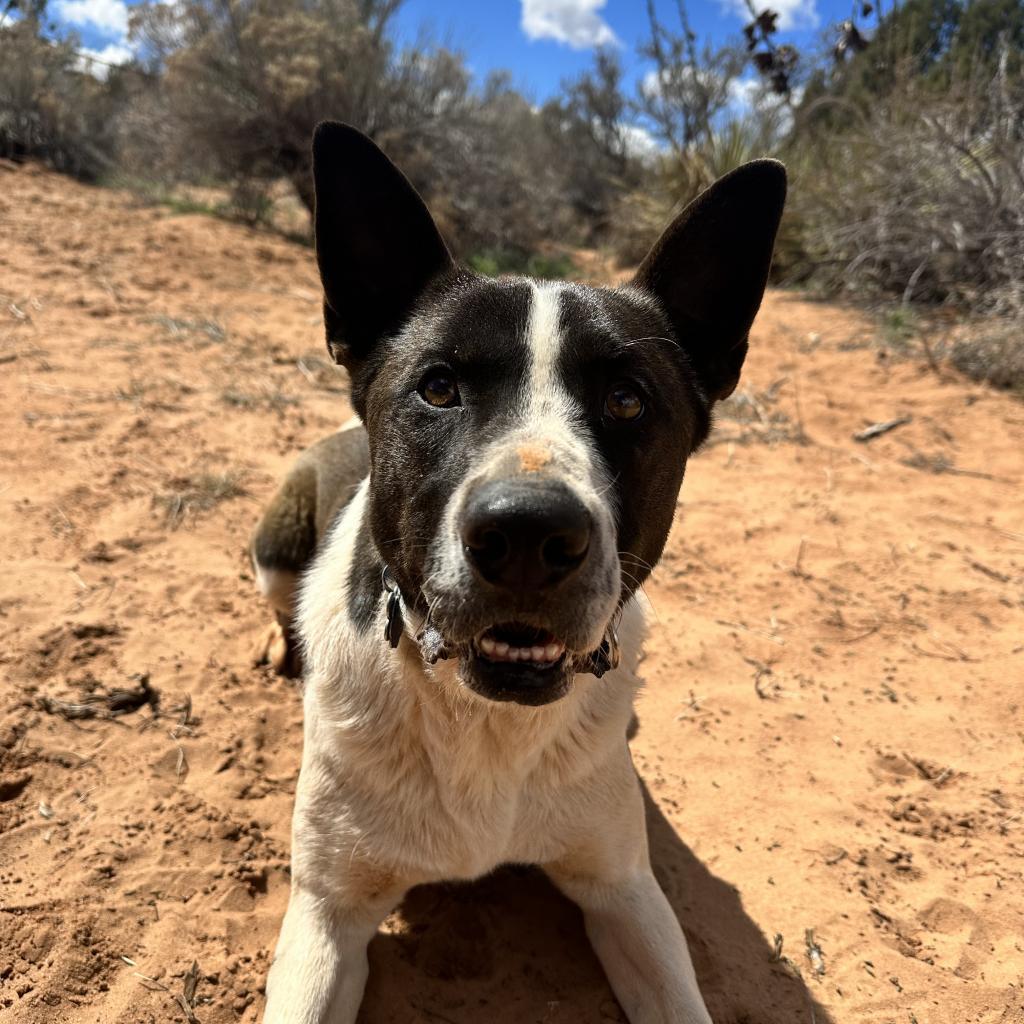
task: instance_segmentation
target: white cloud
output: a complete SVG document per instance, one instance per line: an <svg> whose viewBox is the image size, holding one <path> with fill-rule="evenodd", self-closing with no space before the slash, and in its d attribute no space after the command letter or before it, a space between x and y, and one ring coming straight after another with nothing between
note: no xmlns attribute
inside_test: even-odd
<svg viewBox="0 0 1024 1024"><path fill-rule="evenodd" d="M639 125L633 124L622 124L621 128L628 153L632 156L642 161L647 161L663 152L664 148L651 132Z"/></svg>
<svg viewBox="0 0 1024 1024"><path fill-rule="evenodd" d="M661 77L657 69L651 69L643 77L640 88L644 94L653 98L659 96L662 90L662 82Z"/></svg>
<svg viewBox="0 0 1024 1024"><path fill-rule="evenodd" d="M804 91L804 85L796 85L792 87L789 96L789 103L784 99L765 87L765 83L754 77L732 80L729 85L729 96L730 106L737 114L745 114L753 110L760 112L779 110L790 105L800 105Z"/></svg>
<svg viewBox="0 0 1024 1024"><path fill-rule="evenodd" d="M666 89L673 91L685 86L703 85L709 89L715 89L720 86L721 78L716 70L709 68L695 68L685 65L662 73L655 69L649 70L644 76L640 84L642 94L653 100L662 98Z"/></svg>
<svg viewBox="0 0 1024 1024"><path fill-rule="evenodd" d="M800 104L805 88L801 85L793 86L788 100L774 93L755 77L733 80L729 86L729 111L732 116L739 118L746 118L752 115L760 119L762 124L774 126L775 135L784 135L790 131L793 121L793 107Z"/></svg>
<svg viewBox="0 0 1024 1024"><path fill-rule="evenodd" d="M820 21L815 0L763 0L757 6L759 10L768 7L779 15L778 28L784 31L799 27L816 27ZM720 0L724 9L742 17L745 22L750 20L750 11L745 0Z"/></svg>
<svg viewBox="0 0 1024 1024"><path fill-rule="evenodd" d="M749 77L742 79L733 79L729 84L728 88L730 107L739 114L745 114L753 108L759 92L761 84L757 79Z"/></svg>
<svg viewBox="0 0 1024 1024"><path fill-rule="evenodd" d="M108 76L111 69L108 65L118 65L126 63L134 56L132 49L122 43L111 43L100 50L88 48L83 48L78 51L78 67L82 70L100 80L105 80Z"/></svg>
<svg viewBox="0 0 1024 1024"><path fill-rule="evenodd" d="M128 8L124 0L58 0L54 5L54 11L61 20L76 26L87 26L95 29L105 36L115 37L119 40L125 39L128 31Z"/></svg>
<svg viewBox="0 0 1024 1024"><path fill-rule="evenodd" d="M619 44L619 40L611 28L598 12L606 5L607 0L522 0L521 28L530 40L551 39L577 49Z"/></svg>

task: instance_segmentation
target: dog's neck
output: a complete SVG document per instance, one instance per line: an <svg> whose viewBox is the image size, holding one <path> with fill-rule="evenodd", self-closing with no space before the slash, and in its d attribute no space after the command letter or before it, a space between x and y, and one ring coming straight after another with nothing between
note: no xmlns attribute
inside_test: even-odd
<svg viewBox="0 0 1024 1024"><path fill-rule="evenodd" d="M643 611L635 600L625 606L621 627L622 665L601 679L582 673L564 699L537 708L491 701L470 692L458 682L458 662L453 660L427 664L415 636L419 619L407 610L406 629L396 650L385 637L386 592L381 579L383 562L373 545L367 520L368 480L364 482L325 541L324 549L308 575L300 607L301 627L307 650L307 703L308 729L329 729L368 753L418 746L437 771L446 766L444 773L479 775L478 784L525 777L544 760L555 766L560 777L573 776L608 747L609 732L624 738L638 682L635 673L643 632ZM403 735L394 735L399 721Z"/></svg>

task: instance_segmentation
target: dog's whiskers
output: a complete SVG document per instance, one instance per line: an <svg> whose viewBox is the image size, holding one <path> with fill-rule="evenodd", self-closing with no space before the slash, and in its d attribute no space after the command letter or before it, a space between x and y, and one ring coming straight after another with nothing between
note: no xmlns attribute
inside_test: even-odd
<svg viewBox="0 0 1024 1024"><path fill-rule="evenodd" d="M621 551L617 553L621 563L627 564L634 568L639 568L649 573L653 572L655 568L652 564L630 552L623 552Z"/></svg>
<svg viewBox="0 0 1024 1024"><path fill-rule="evenodd" d="M596 492L596 497L601 497L613 488L617 482L621 474L617 474L602 488Z"/></svg>

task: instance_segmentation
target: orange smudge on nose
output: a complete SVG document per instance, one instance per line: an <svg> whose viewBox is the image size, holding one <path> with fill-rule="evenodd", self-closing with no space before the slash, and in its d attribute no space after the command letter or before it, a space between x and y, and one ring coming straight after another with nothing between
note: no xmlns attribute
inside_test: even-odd
<svg viewBox="0 0 1024 1024"><path fill-rule="evenodd" d="M538 472L552 461L552 453L546 446L534 445L524 445L517 449L521 471L525 473L534 473Z"/></svg>

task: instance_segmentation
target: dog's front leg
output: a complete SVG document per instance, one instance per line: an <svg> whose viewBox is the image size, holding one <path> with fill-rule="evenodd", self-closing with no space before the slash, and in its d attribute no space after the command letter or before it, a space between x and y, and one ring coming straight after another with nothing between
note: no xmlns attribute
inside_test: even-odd
<svg viewBox="0 0 1024 1024"><path fill-rule="evenodd" d="M583 909L587 934L614 991L631 1024L713 1024L698 987L685 939L675 914L647 864L622 877L582 873L568 865L548 866L547 871L557 886Z"/></svg>
<svg viewBox="0 0 1024 1024"><path fill-rule="evenodd" d="M366 947L383 919L401 899L405 886L389 885L369 898L346 899L319 887L315 890L295 882L267 983L267 1001L263 1024L354 1024L362 998L368 972Z"/></svg>
<svg viewBox="0 0 1024 1024"><path fill-rule="evenodd" d="M602 772L604 803L573 822L571 841L562 857L543 865L553 882L583 910L587 934L614 991L631 1024L713 1024L699 990L683 931L674 911L655 878L650 865L643 796L626 745Z"/></svg>

